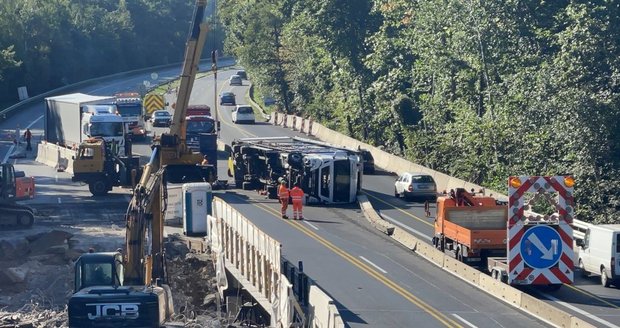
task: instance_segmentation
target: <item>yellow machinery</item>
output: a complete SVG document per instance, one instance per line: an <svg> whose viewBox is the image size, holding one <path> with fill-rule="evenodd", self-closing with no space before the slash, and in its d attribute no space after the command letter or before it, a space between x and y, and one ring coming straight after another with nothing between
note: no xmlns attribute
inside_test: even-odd
<svg viewBox="0 0 620 328"><path fill-rule="evenodd" d="M166 181L175 183L197 181L208 181L208 167L197 165L203 159L200 154L192 152L186 145L185 117L189 99L206 37L207 27L203 19L207 0L197 0L192 27L186 46L185 58L175 111L169 133L163 134L152 146L153 151L149 163L145 165L139 182L136 186L126 214L126 247L124 256L117 252L84 254L75 264L75 293L70 299L68 309L70 327L81 327L112 326L135 327L158 326L167 321L172 313L172 299L166 276L163 241L164 216L166 197ZM107 275L102 275L105 279L97 280L95 274L98 268L103 266Z"/></svg>

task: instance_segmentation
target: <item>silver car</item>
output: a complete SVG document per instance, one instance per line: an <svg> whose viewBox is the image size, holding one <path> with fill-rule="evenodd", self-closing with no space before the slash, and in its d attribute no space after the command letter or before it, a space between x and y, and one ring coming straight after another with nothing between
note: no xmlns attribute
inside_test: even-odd
<svg viewBox="0 0 620 328"><path fill-rule="evenodd" d="M229 85L242 85L242 78L238 75L232 75L229 79Z"/></svg>
<svg viewBox="0 0 620 328"><path fill-rule="evenodd" d="M437 189L435 181L430 175L422 173L414 173L408 172L401 175L395 182L395 198L403 197L409 199L418 198L428 200L435 200L437 196Z"/></svg>

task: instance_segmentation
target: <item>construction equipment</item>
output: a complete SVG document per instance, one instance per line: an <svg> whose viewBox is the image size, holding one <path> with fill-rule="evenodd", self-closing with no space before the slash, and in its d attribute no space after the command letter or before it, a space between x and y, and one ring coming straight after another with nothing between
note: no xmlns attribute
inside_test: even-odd
<svg viewBox="0 0 620 328"><path fill-rule="evenodd" d="M142 104L142 100L139 93L133 92L129 92L127 93L119 93L115 94L117 110L122 117L127 127L127 131L133 140L146 138L145 121L145 115Z"/></svg>
<svg viewBox="0 0 620 328"><path fill-rule="evenodd" d="M229 175L234 177L236 186L245 190L254 190L261 189L267 192L268 196L273 199L277 198L277 192L278 180L283 178L287 181L290 189L295 182L299 182L306 196L305 202L309 204L314 203L350 203L356 201L357 192L361 190L362 164L359 152L313 140L295 137L273 137L269 138L245 138L232 141L231 156L229 162Z"/></svg>
<svg viewBox="0 0 620 328"><path fill-rule="evenodd" d="M140 178L142 169L139 164L139 157L129 156L117 156L112 149L113 145L100 138L91 138L81 143L73 160L73 172L72 181L85 183L89 185L89 191L95 196L102 196L111 191L114 186L129 187L133 187Z"/></svg>
<svg viewBox="0 0 620 328"><path fill-rule="evenodd" d="M173 309L170 289L167 285L163 241L164 214L166 207L166 182L177 183L203 181L208 180L210 168L198 165L203 157L189 150L185 143L185 119L188 102L198 67L198 63L206 36L206 24L203 19L207 0L197 0L192 27L186 47L186 52L175 111L169 133L162 134L152 145L153 150L149 163L145 165L140 181L134 189L134 193L126 214L126 244L124 257L119 252L84 254L76 264L75 292L69 301L69 327L121 326L126 327L152 327L161 325L170 318ZM106 279L94 279L93 283L87 282L92 278L96 278L95 271L98 266L103 266Z"/></svg>
<svg viewBox="0 0 620 328"><path fill-rule="evenodd" d="M574 179L569 176L524 176L509 178L509 186L508 205L491 197L475 196L462 189L456 189L447 196L439 197L437 201L437 214L433 243L435 247L464 262L480 266L482 270L489 272L493 278L512 285L535 285L553 289L559 288L564 284L572 284L574 276L572 229L570 225L574 211L573 189ZM547 203L540 207L552 212L543 216L533 210L542 201Z"/></svg>
<svg viewBox="0 0 620 328"><path fill-rule="evenodd" d="M9 163L2 163L0 166L0 206L0 225L1 229L16 228L22 229L31 227L34 222L34 210L26 205L17 204L16 201L34 198L35 188L34 178L25 176L24 172L20 171L15 171L13 165Z"/></svg>

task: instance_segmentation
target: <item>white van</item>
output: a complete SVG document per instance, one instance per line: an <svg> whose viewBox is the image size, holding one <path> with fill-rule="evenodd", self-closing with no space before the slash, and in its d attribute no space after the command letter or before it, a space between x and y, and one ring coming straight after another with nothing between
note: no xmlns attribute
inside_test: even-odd
<svg viewBox="0 0 620 328"><path fill-rule="evenodd" d="M588 277L591 273L601 276L601 284L606 287L613 284L620 288L620 224L589 225L589 224L584 237L583 241L578 240L577 245L579 246L578 265L583 275Z"/></svg>

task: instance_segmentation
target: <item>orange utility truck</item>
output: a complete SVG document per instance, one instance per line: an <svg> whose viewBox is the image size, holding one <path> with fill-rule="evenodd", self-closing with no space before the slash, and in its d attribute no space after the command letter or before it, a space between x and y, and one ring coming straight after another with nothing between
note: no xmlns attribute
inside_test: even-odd
<svg viewBox="0 0 620 328"><path fill-rule="evenodd" d="M433 245L447 254L463 262L473 265L486 266L487 258L491 256L506 256L506 241L507 205L497 203L496 198L485 196L477 196L468 192L464 189L459 188L445 196L437 197L437 211L434 229Z"/></svg>

